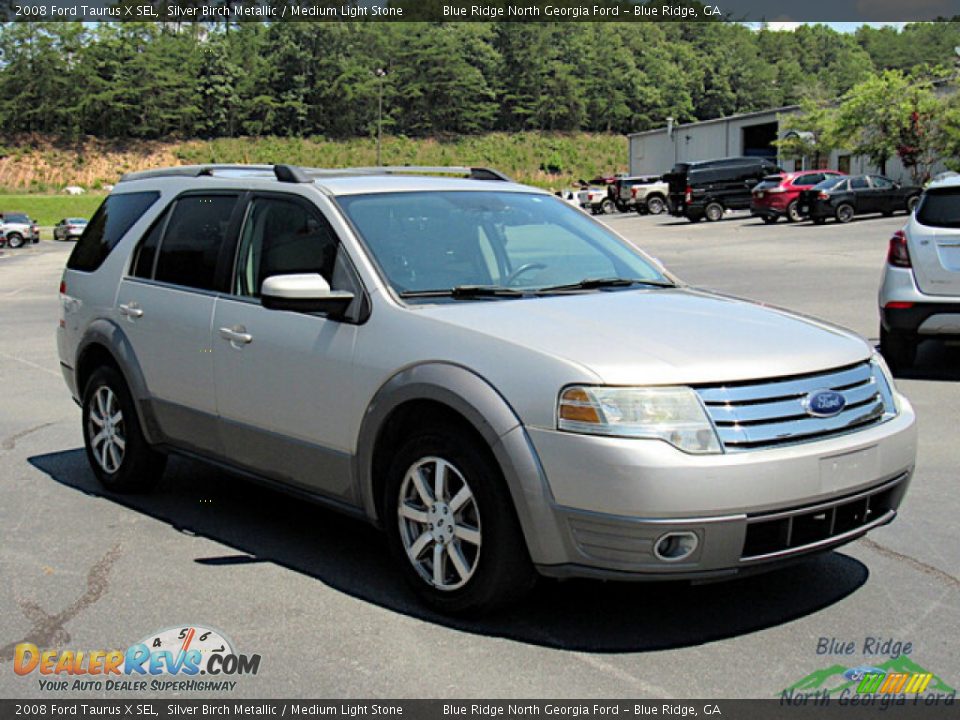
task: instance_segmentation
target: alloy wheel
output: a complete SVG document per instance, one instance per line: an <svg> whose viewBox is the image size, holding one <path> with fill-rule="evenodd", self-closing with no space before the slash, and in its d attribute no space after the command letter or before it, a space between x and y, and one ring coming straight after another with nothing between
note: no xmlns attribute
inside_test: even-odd
<svg viewBox="0 0 960 720"><path fill-rule="evenodd" d="M475 497L462 472L448 461L436 456L428 456L417 461L406 472L400 488L397 512L401 539L407 557L422 579L434 588L444 591L452 591L463 587L475 574L479 561L481 546L481 531L479 511Z"/></svg>
<svg viewBox="0 0 960 720"><path fill-rule="evenodd" d="M122 463L126 446L126 436L123 415L117 397L110 387L104 385L97 389L91 401L88 415L90 446L94 457L102 469L109 474L117 473Z"/></svg>

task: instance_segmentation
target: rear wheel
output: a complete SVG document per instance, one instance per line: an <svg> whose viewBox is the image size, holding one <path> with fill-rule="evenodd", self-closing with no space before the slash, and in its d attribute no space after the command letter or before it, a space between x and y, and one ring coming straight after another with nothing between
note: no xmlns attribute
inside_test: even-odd
<svg viewBox="0 0 960 720"><path fill-rule="evenodd" d="M611 214L616 213L617 209L616 205L612 199L606 197L601 204L600 209L603 214Z"/></svg>
<svg viewBox="0 0 960 720"><path fill-rule="evenodd" d="M7 236L7 242L10 248L15 249L22 247L24 244L24 240L23 236L18 233L9 233Z"/></svg>
<svg viewBox="0 0 960 720"><path fill-rule="evenodd" d="M786 218L788 222L799 222L802 218L799 211L798 202L795 200L789 203L786 209Z"/></svg>
<svg viewBox="0 0 960 720"><path fill-rule="evenodd" d="M719 203L713 202L706 205L704 213L708 221L713 222L720 220L723 216L724 211L722 206Z"/></svg>
<svg viewBox="0 0 960 720"><path fill-rule="evenodd" d="M117 370L111 367L101 367L93 373L85 389L82 407L83 434L88 461L97 478L104 487L115 492L135 492L149 490L162 475L166 462L166 456L152 449L143 436L132 398L123 378Z"/></svg>
<svg viewBox="0 0 960 720"><path fill-rule="evenodd" d="M450 614L481 614L519 599L531 588L536 578L507 488L497 465L477 439L456 428L436 426L416 431L401 447L391 464L386 485L385 517L391 549L413 589L424 602L438 611Z"/></svg>
<svg viewBox="0 0 960 720"><path fill-rule="evenodd" d="M837 221L841 223L849 223L854 218L855 212L853 207L850 204L844 203L837 207L835 214Z"/></svg>
<svg viewBox="0 0 960 720"><path fill-rule="evenodd" d="M881 326L880 333L880 347L881 353L891 368L896 371L909 369L915 362L919 341L916 335L905 333L895 333L888 331Z"/></svg>
<svg viewBox="0 0 960 720"><path fill-rule="evenodd" d="M646 208L649 213L655 215L662 214L666 209L666 205L663 198L655 196L650 198L646 202Z"/></svg>

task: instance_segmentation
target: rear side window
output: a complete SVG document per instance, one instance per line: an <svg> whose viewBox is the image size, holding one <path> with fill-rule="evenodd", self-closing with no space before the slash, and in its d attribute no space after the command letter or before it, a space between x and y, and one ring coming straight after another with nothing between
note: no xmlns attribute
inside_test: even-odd
<svg viewBox="0 0 960 720"><path fill-rule="evenodd" d="M215 286L215 276L218 258L238 196L234 195L212 195L208 196L187 196L177 200L165 230L156 263L155 280L203 290L213 290Z"/></svg>
<svg viewBox="0 0 960 720"><path fill-rule="evenodd" d="M851 189L867 189L870 187L866 177L860 176L858 177L850 178L850 185Z"/></svg>
<svg viewBox="0 0 960 720"><path fill-rule="evenodd" d="M950 228L960 228L960 187L940 190L928 191L925 195L916 212L916 218L918 222L926 226Z"/></svg>
<svg viewBox="0 0 960 720"><path fill-rule="evenodd" d="M793 186L813 186L825 180L823 174L808 174L806 175L802 175L796 178L793 182Z"/></svg>
<svg viewBox="0 0 960 720"><path fill-rule="evenodd" d="M68 260L67 265L68 269L91 272L97 269L128 230L141 218L144 213L159 197L159 192L139 192L110 195L100 206L90 221Z"/></svg>

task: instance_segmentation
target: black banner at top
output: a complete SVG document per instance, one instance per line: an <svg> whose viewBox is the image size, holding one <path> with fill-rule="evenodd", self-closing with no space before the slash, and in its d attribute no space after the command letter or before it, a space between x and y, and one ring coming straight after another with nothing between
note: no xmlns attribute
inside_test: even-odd
<svg viewBox="0 0 960 720"><path fill-rule="evenodd" d="M803 0L718 0L714 2L696 2L689 0L648 0L644 2L625 0L366 0L339 2L326 0L0 0L0 20L27 22L63 21L106 22L138 21L173 22L338 22L349 20L376 22L405 21L592 22L693 22L726 21L783 23L800 22L899 22L945 20L960 21L960 0Z"/></svg>

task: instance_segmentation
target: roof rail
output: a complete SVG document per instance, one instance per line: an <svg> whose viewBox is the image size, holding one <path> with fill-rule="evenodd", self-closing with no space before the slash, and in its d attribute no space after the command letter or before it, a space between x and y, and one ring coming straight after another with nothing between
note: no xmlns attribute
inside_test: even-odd
<svg viewBox="0 0 960 720"><path fill-rule="evenodd" d="M319 178L356 175L387 175L412 174L462 175L470 179L482 180L511 181L508 176L494 169L481 167L449 166L384 166L337 168L305 168L287 164L265 165L219 164L208 164L204 165L188 165L132 172L124 174L118 182L168 177L200 177L204 176L239 177L257 177L274 176L279 182L294 183L310 183Z"/></svg>

